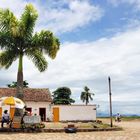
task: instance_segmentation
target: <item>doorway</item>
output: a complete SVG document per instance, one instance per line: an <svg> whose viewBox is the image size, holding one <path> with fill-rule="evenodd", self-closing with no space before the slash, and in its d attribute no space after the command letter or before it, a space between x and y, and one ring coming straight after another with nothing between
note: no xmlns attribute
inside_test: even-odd
<svg viewBox="0 0 140 140"><path fill-rule="evenodd" d="M26 108L26 111L30 112L31 114L32 112L32 108Z"/></svg>
<svg viewBox="0 0 140 140"><path fill-rule="evenodd" d="M46 121L46 108L39 108L39 114L41 117L41 121Z"/></svg>
<svg viewBox="0 0 140 140"><path fill-rule="evenodd" d="M53 121L55 122L59 122L59 107L54 107L53 110Z"/></svg>

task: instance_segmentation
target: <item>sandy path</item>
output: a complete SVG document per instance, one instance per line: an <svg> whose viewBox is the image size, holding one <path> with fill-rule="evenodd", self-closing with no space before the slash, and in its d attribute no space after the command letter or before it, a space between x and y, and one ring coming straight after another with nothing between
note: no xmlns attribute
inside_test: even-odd
<svg viewBox="0 0 140 140"><path fill-rule="evenodd" d="M131 122L126 122L114 123L116 124L123 127L124 129L124 131L118 131L100 132L93 132L79 133L81 132L74 134L56 133L45 133L27 134L22 133L12 134L0 134L0 140L140 140L140 121L129 121Z"/></svg>

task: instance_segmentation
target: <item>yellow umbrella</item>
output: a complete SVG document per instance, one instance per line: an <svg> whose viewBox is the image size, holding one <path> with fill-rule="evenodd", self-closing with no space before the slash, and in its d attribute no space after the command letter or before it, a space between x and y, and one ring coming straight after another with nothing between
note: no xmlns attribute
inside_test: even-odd
<svg viewBox="0 0 140 140"><path fill-rule="evenodd" d="M25 105L25 103L21 100L18 98L14 97L10 96L12 97L1 97L0 100L0 106L7 105L14 106L16 108L23 109Z"/></svg>
<svg viewBox="0 0 140 140"><path fill-rule="evenodd" d="M4 104L9 105L15 105L15 101L14 97L7 97L3 102Z"/></svg>
<svg viewBox="0 0 140 140"><path fill-rule="evenodd" d="M19 98L13 97L1 97L0 100L0 110L1 108L0 113L0 118L2 114L2 106L6 105L10 105L10 118L13 118L15 112L15 108L23 109L25 107L25 103L21 100Z"/></svg>

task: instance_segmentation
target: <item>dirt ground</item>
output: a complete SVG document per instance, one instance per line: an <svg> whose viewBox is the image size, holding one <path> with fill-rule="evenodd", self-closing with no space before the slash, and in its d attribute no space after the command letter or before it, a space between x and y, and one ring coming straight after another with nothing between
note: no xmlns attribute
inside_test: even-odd
<svg viewBox="0 0 140 140"><path fill-rule="evenodd" d="M0 136L0 140L140 140L140 120L136 120L134 121L126 121L118 123L113 122L115 123L113 124L123 127L124 130L122 131L114 131L96 132L80 132L75 134L57 133L31 133L33 134L17 133L12 134L10 133L1 133ZM104 122L108 122L108 120L103 120Z"/></svg>

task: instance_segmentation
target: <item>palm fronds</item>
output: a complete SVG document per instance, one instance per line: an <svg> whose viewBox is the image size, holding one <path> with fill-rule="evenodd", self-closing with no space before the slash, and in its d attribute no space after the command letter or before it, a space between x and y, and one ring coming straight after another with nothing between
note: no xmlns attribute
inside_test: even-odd
<svg viewBox="0 0 140 140"><path fill-rule="evenodd" d="M90 93L89 90L90 90L86 85L84 88L84 91L82 92L81 93L80 99L84 102L86 102L86 106L89 102L89 98L91 100L93 100L92 95L93 97L94 93Z"/></svg>

